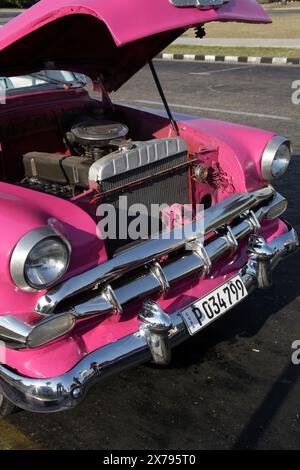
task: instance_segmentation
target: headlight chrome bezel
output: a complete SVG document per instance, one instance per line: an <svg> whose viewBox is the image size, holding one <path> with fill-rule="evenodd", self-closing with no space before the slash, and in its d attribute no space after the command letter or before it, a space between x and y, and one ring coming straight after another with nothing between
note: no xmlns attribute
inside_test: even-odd
<svg viewBox="0 0 300 470"><path fill-rule="evenodd" d="M16 286L22 290L28 292L40 292L55 285L65 274L69 267L71 255L71 246L67 239L60 233L50 226L45 227L41 227L33 230L26 234L16 245L12 253L10 263L10 274ZM43 287L39 287L31 285L27 278L25 270L26 268L26 262L33 249L41 242L48 239L55 239L66 246L68 254L68 260L65 268L63 272L55 281L48 285L44 285Z"/></svg>
<svg viewBox="0 0 300 470"><path fill-rule="evenodd" d="M274 136L268 143L263 153L261 163L261 170L263 178L267 181L271 181L279 178L283 176L286 172L289 166L290 161L292 156L292 145L290 141L286 138L281 136ZM282 167L282 171L275 175L273 171L273 164L276 157L280 149L285 145L289 151L289 156L286 161L286 165Z"/></svg>

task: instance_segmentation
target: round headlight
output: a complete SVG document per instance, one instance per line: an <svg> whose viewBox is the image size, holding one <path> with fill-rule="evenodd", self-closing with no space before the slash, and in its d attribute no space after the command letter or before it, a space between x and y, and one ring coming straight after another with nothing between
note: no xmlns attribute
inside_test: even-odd
<svg viewBox="0 0 300 470"><path fill-rule="evenodd" d="M20 288L27 291L39 291L52 286L62 278L68 269L70 258L70 247L68 242L54 231L51 227L44 227L33 231L24 236L17 245L12 255L10 268L12 277L16 285Z"/></svg>
<svg viewBox="0 0 300 470"><path fill-rule="evenodd" d="M269 142L263 154L261 166L264 179L268 181L279 178L285 174L288 168L291 159L292 151L292 147L290 141L280 136L276 136Z"/></svg>
<svg viewBox="0 0 300 470"><path fill-rule="evenodd" d="M41 288L50 286L63 276L65 273L69 257L68 250L65 244L59 238L50 238L40 242L32 249L27 258L25 265L25 276L28 282L28 284L34 288Z"/></svg>

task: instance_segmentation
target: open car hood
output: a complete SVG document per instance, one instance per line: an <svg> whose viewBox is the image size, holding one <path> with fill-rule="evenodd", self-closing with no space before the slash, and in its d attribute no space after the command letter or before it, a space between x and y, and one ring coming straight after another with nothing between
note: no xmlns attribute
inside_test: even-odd
<svg viewBox="0 0 300 470"><path fill-rule="evenodd" d="M116 90L149 61L190 27L213 21L234 21L254 23L268 23L272 21L256 0L230 0L218 8L210 8L203 10L196 7L181 8L172 4L170 0L42 0L0 29L0 74L6 76L23 74L46 69L55 69L68 70L85 74L94 79L101 78L108 91ZM196 0L183 0L192 5Z"/></svg>

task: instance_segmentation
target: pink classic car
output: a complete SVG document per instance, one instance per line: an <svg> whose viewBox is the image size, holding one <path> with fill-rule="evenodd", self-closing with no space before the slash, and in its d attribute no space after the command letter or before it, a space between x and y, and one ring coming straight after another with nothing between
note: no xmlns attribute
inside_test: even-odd
<svg viewBox="0 0 300 470"><path fill-rule="evenodd" d="M200 32L205 23L213 21L271 22L264 10L252 0L43 0L2 28L0 35L0 71L5 92L0 110L0 280L0 411L4 417L17 407L34 412L50 412L69 409L79 404L93 385L128 368L150 361L162 366L170 362L172 348L202 330L248 296L254 289L270 287L272 272L278 263L297 250L299 241L293 228L281 218L287 207L287 200L274 189L271 182L285 174L291 158L291 142L275 133L194 116L172 116L151 59L193 25ZM165 113L115 104L109 95L148 63L166 109ZM91 99L80 81L85 74L91 79L101 100ZM143 236L131 236L129 229L144 227ZM105 221L117 224L104 237ZM146 208L142 218L136 207ZM161 208L155 217L153 206Z"/></svg>

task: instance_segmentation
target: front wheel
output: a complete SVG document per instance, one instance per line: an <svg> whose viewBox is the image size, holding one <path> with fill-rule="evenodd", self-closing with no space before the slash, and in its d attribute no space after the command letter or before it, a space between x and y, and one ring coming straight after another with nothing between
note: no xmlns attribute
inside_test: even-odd
<svg viewBox="0 0 300 470"><path fill-rule="evenodd" d="M17 411L17 407L12 403L5 397L1 394L0 395L0 419L4 417L7 417L11 415Z"/></svg>

